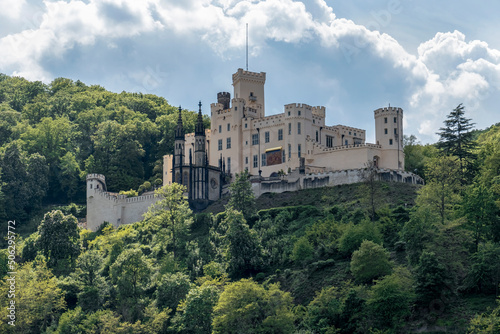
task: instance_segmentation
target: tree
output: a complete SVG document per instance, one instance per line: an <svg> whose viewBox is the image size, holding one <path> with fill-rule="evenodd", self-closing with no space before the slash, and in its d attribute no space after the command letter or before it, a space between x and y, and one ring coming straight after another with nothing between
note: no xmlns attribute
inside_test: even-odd
<svg viewBox="0 0 500 334"><path fill-rule="evenodd" d="M162 276L160 281L159 281L156 293L157 297L156 299L158 308L162 309L166 308L170 308L171 310L175 310L179 304L179 302L185 298L191 288L191 283L188 276L186 274L179 272L172 274L167 274Z"/></svg>
<svg viewBox="0 0 500 334"><path fill-rule="evenodd" d="M241 212L245 218L247 220L253 216L256 212L255 201L255 196L252 190L248 172L246 170L236 175L235 181L231 183L230 188L231 196L228 203L228 206L232 207L236 210Z"/></svg>
<svg viewBox="0 0 500 334"><path fill-rule="evenodd" d="M440 128L440 132L436 133L441 136L436 146L446 154L458 157L460 169L460 180L463 184L472 179L473 173L473 162L475 158L473 151L475 147L475 143L472 130L475 124L470 122L472 120L465 117L465 108L461 103L447 116L447 120L444 121L445 127Z"/></svg>
<svg viewBox="0 0 500 334"><path fill-rule="evenodd" d="M58 286L58 280L47 267L45 260L43 256L38 256L35 261L26 263L19 267L15 279L16 283L15 300L15 332L20 333L43 333L56 320L66 307L62 290ZM6 297L0 298L0 314L1 318L7 320L7 315L9 311L7 307L10 299L6 298L10 285L5 283L0 285L0 295Z"/></svg>
<svg viewBox="0 0 500 334"><path fill-rule="evenodd" d="M497 296L500 282L500 245L490 242L487 243L481 244L477 252L471 255L471 265L466 280L469 289L476 290L481 293L485 292L490 293L494 292Z"/></svg>
<svg viewBox="0 0 500 334"><path fill-rule="evenodd" d="M256 272L261 266L262 251L260 242L255 231L250 229L241 213L230 207L225 210L226 216L224 223L228 226L226 237L226 257L228 265L228 272L231 277L235 278L244 277L249 274Z"/></svg>
<svg viewBox="0 0 500 334"><path fill-rule="evenodd" d="M379 280L375 281L376 284L372 287L367 303L368 312L372 315L379 328L397 328L402 325L402 321L405 317L410 315L410 308L414 300L414 294L412 289L413 283L411 274L406 268L398 267L393 274L386 276Z"/></svg>
<svg viewBox="0 0 500 334"><path fill-rule="evenodd" d="M373 243L382 244L383 238L376 224L367 220L365 220L359 224L355 225L351 223L347 226L343 234L339 239L338 245L339 251L343 253L349 257L353 252L359 248L364 240L369 240L375 242Z"/></svg>
<svg viewBox="0 0 500 334"><path fill-rule="evenodd" d="M419 263L416 269L416 286L415 291L418 295L418 299L424 303L428 303L435 299L440 297L442 293L447 292L447 287L448 275L445 266L440 263L439 260L434 252L425 251L421 254Z"/></svg>
<svg viewBox="0 0 500 334"><path fill-rule="evenodd" d="M292 303L292 296L287 292L280 291L278 284L270 284L267 289L251 280L243 279L242 280L229 284L222 293L214 310L214 317L212 325L214 334L231 333L291 333L294 328L294 316L291 311Z"/></svg>
<svg viewBox="0 0 500 334"><path fill-rule="evenodd" d="M176 321L179 333L186 333L199 334L212 333L213 310L218 301L220 292L217 286L205 284L201 286L191 289L187 295L185 300L180 303L177 311L179 315Z"/></svg>
<svg viewBox="0 0 500 334"><path fill-rule="evenodd" d="M362 243L359 249L353 253L350 266L351 266L351 271L356 279L361 282L369 282L376 278L390 274L392 270L392 265L390 260L388 251L381 246L371 241L365 240Z"/></svg>
<svg viewBox="0 0 500 334"><path fill-rule="evenodd" d="M160 228L159 237L167 245L171 246L174 258L175 259L177 251L181 245L185 245L185 240L192 222L192 212L187 201L183 196L186 191L186 187L176 183L165 186L155 191L155 196L162 198L148 209L148 211L145 215L145 219L151 222Z"/></svg>
<svg viewBox="0 0 500 334"><path fill-rule="evenodd" d="M444 224L446 220L450 218L454 211L454 206L459 203L461 186L460 181L460 167L456 157L442 156L430 160L426 166L427 174L427 183L418 191L418 195L415 203L420 206L428 206L433 210L437 211L441 219L441 223Z"/></svg>
<svg viewBox="0 0 500 334"><path fill-rule="evenodd" d="M366 194L370 209L370 216L372 221L376 220L375 219L376 209L377 208L380 196L380 188L378 182L378 174L377 167L374 161L369 161L365 164L365 168L361 172L361 179L363 183L364 193Z"/></svg>
<svg viewBox="0 0 500 334"><path fill-rule="evenodd" d="M438 152L434 145L426 144L428 145L421 145L420 143L414 135L410 135L409 137L405 135L403 141L404 150L405 158L405 170L416 174L420 176L425 180L426 176L425 165L429 159L437 156Z"/></svg>
<svg viewBox="0 0 500 334"><path fill-rule="evenodd" d="M110 269L110 274L111 280L116 286L118 294L119 308L125 320L130 321L134 321L138 319L144 305L139 300L143 293L149 286L151 280L152 266L149 259L146 258L140 249L125 249L118 257Z"/></svg>
<svg viewBox="0 0 500 334"><path fill-rule="evenodd" d="M307 307L307 312L304 318L304 323L308 329L312 330L316 333L334 333L342 326L341 319L343 308L343 303L344 295L342 291L333 286L328 288L324 288L319 292L317 292L315 298L311 301Z"/></svg>
<svg viewBox="0 0 500 334"><path fill-rule="evenodd" d="M75 272L71 275L81 286L81 291L78 295L78 301L84 310L89 311L96 311L103 305L107 292L107 287L105 279L101 274L103 267L103 256L98 250L90 250L83 253L77 258Z"/></svg>
<svg viewBox="0 0 500 334"><path fill-rule="evenodd" d="M314 250L313 246L310 243L307 238L308 237L301 237L295 242L292 253L292 259L296 262L301 264L305 264L313 258Z"/></svg>
<svg viewBox="0 0 500 334"><path fill-rule="evenodd" d="M483 185L474 184L469 186L465 192L462 202L461 211L462 215L467 218L468 226L474 233L475 247L476 253L480 243L486 234L491 231L498 222L498 208L494 200L493 193Z"/></svg>
<svg viewBox="0 0 500 334"><path fill-rule="evenodd" d="M77 219L72 215L65 216L59 209L45 214L44 218L38 228L39 237L37 241L37 247L48 260L49 266L61 270L67 270L70 268L63 268L62 265L71 265L80 252L79 236L77 223Z"/></svg>
<svg viewBox="0 0 500 334"><path fill-rule="evenodd" d="M470 321L470 325L467 333L472 334L495 334L500 332L500 302L499 305L488 314L485 313L477 315Z"/></svg>

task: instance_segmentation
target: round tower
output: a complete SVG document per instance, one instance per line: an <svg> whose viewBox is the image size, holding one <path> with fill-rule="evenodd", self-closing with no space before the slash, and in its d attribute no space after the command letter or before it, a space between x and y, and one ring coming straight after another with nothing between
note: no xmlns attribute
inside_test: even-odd
<svg viewBox="0 0 500 334"><path fill-rule="evenodd" d="M219 92L217 95L217 102L223 105L223 110L225 110L229 109L230 105L230 93L228 92Z"/></svg>
<svg viewBox="0 0 500 334"><path fill-rule="evenodd" d="M105 176L101 174L89 174L86 176L87 190L87 197L90 197L96 191L107 191L106 187Z"/></svg>
<svg viewBox="0 0 500 334"><path fill-rule="evenodd" d="M375 110L374 112L376 135L376 144L380 145L382 150L381 152L380 163L379 167L393 169L404 169L403 138L403 112L402 108L392 107L385 107Z"/></svg>

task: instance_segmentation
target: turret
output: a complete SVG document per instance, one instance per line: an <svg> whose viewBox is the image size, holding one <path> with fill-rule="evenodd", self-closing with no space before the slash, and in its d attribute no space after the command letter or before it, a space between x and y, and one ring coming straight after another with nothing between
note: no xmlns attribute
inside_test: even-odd
<svg viewBox="0 0 500 334"><path fill-rule="evenodd" d="M87 198L91 196L96 191L107 191L106 187L105 176L101 174L89 174L86 176L87 188Z"/></svg>
<svg viewBox="0 0 500 334"><path fill-rule="evenodd" d="M182 166L184 162L185 137L185 135L182 120L182 109L179 105L179 115L177 125L175 132L175 142L173 163L174 169L179 168L179 169L175 171L174 176L175 174L174 182L181 184L183 183L182 176Z"/></svg>
<svg viewBox="0 0 500 334"><path fill-rule="evenodd" d="M203 118L201 108L202 105L200 100L199 105L199 109L197 122L195 126L195 148L194 159L195 165L200 166L205 165L206 159L206 154L205 145L206 141L205 130L203 122Z"/></svg>
<svg viewBox="0 0 500 334"><path fill-rule="evenodd" d="M254 72L246 71L240 68L233 76L234 97L244 99L246 103L246 107L257 111L256 118L261 118L265 116L265 109L264 88L266 77L266 73L262 72L258 73Z"/></svg>
<svg viewBox="0 0 500 334"><path fill-rule="evenodd" d="M376 134L376 143L381 146L384 153L382 159L384 162L384 167L394 169L400 169L404 168L403 137L403 110L400 108L388 107L380 108L374 111Z"/></svg>
<svg viewBox="0 0 500 334"><path fill-rule="evenodd" d="M230 105L230 93L228 92L219 92L217 95L217 99L218 103L223 105L223 110L225 110L229 109Z"/></svg>

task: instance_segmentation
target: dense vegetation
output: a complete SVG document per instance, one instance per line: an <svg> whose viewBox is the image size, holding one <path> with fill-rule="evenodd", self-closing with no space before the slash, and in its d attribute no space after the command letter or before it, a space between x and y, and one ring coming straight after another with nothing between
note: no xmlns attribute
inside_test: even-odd
<svg viewBox="0 0 500 334"><path fill-rule="evenodd" d="M162 200L150 208L143 221L115 229L107 223L95 232L77 228L76 219L85 209L71 203L84 188L80 174L98 172L106 174L114 190L137 189L146 181L154 184L158 158L171 149L171 131L175 123L175 110L159 97L125 93L115 94L60 78L47 86L4 76L0 80L1 153L3 206L7 218L18 217L21 225L29 219L37 225L36 233L27 232L17 239L16 327L7 326L7 250L0 250L0 273L4 280L0 286L0 333L392 333L422 332L493 333L500 332L500 306L496 304L500 281L500 124L478 133L465 128L473 123L464 117L465 110L460 106L453 111L441 132L440 145L419 145L413 136L405 139L406 168L425 176L426 186L376 182L371 177L359 184L281 194L269 194L254 200L246 174L238 175L231 187L231 197L213 205L205 213L193 214L182 195L185 188L176 184L156 190ZM471 135L456 134L463 129ZM185 112L188 122L193 113ZM75 174L67 173L70 164ZM457 156L457 148L466 150ZM46 204L59 203L58 208Z"/></svg>

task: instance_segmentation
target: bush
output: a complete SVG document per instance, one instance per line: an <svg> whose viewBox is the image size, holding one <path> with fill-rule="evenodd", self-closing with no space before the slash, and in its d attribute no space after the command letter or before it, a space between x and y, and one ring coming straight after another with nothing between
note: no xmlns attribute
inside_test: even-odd
<svg viewBox="0 0 500 334"><path fill-rule="evenodd" d="M380 245L376 244L371 241L364 240L359 249L353 253L351 263L351 270L357 281L364 282L369 282L376 278L390 274L391 272L392 265L389 259L389 253Z"/></svg>
<svg viewBox="0 0 500 334"><path fill-rule="evenodd" d="M350 224L342 235L339 240L339 251L343 253L347 256L351 255L354 251L358 249L364 240L368 240L378 244L382 244L382 236L376 224L369 221L365 221L357 225Z"/></svg>

